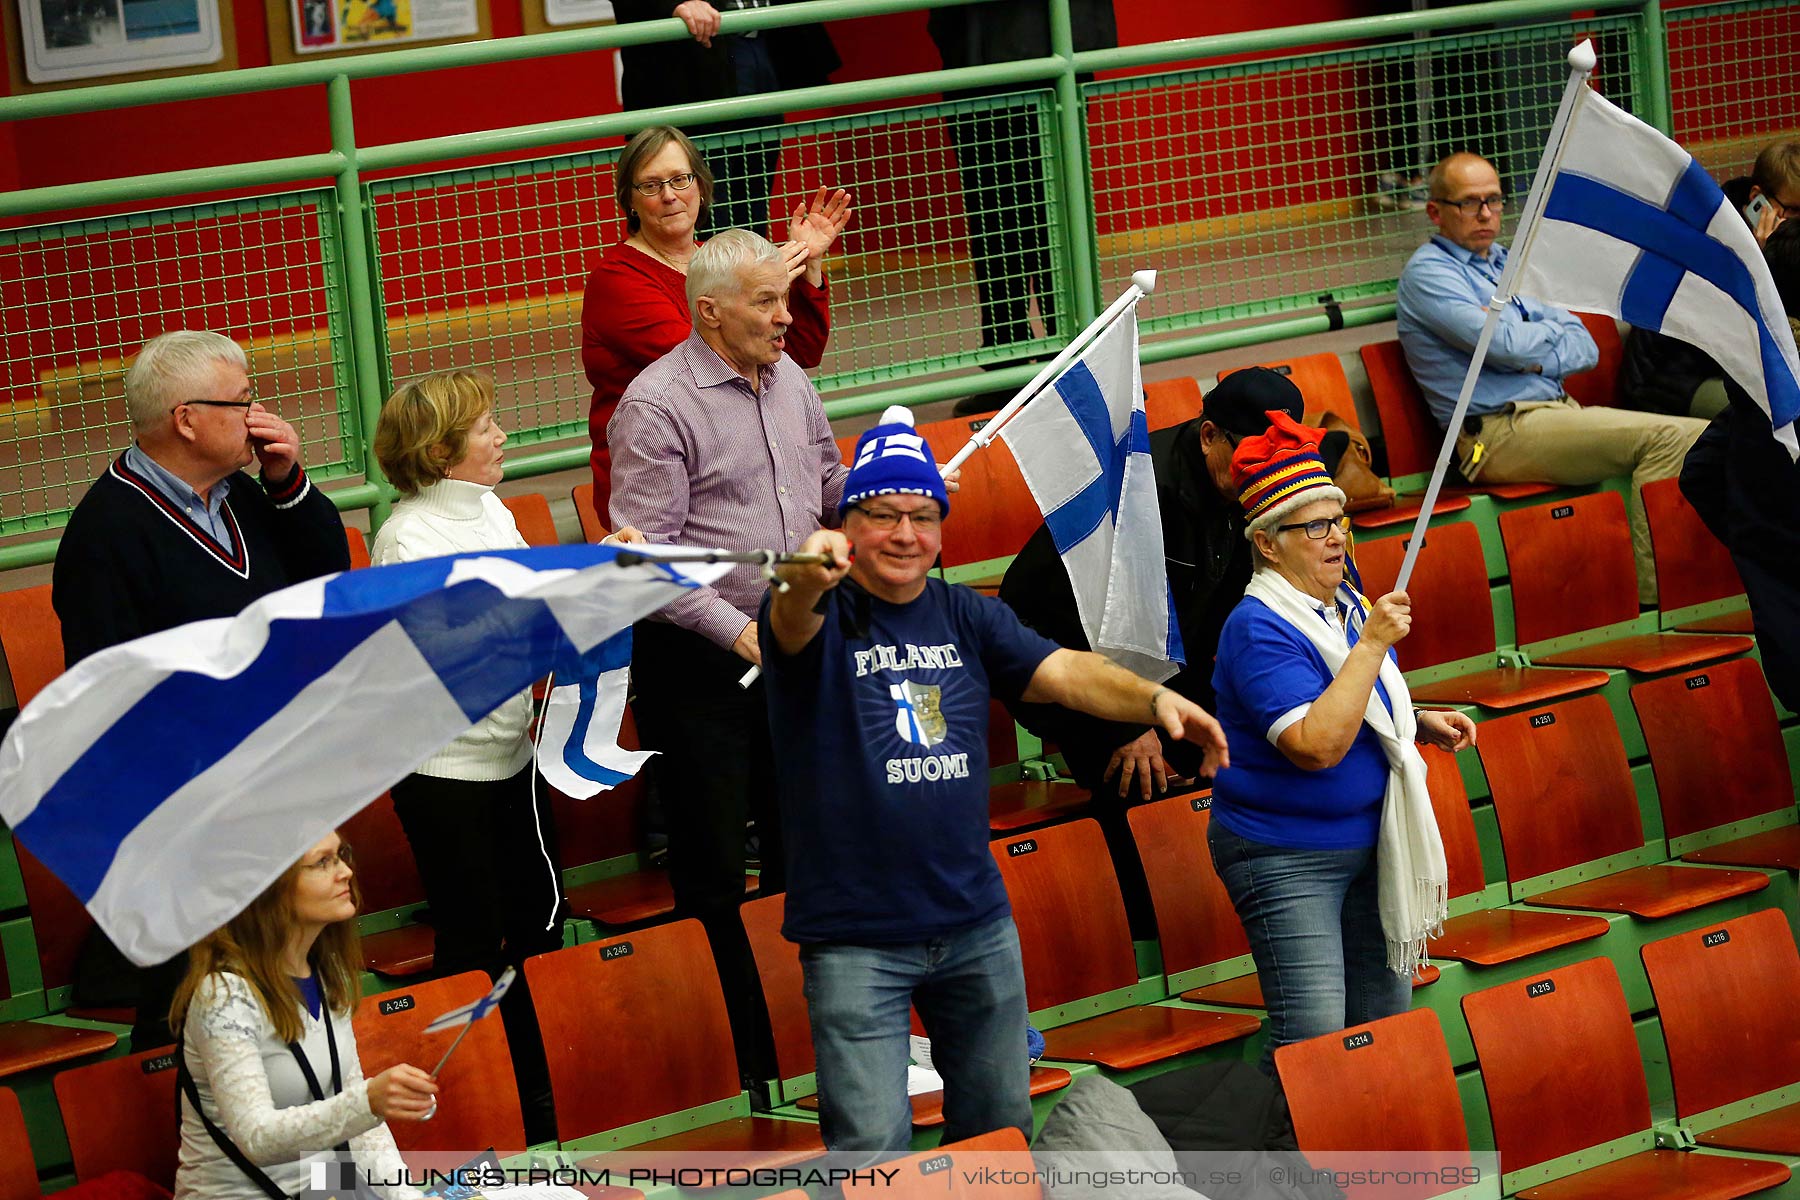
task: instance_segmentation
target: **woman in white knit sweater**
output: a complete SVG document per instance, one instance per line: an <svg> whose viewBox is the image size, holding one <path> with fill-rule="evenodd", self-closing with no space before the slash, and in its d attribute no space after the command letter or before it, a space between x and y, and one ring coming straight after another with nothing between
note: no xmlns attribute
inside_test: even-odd
<svg viewBox="0 0 1800 1200"><path fill-rule="evenodd" d="M435 934L434 966L442 974L478 968L494 975L534 954L560 949L566 904L561 888L556 836L547 790L532 786L531 691L510 698L392 788L395 809L409 841L425 888ZM376 566L471 551L525 548L509 511L492 492L502 477L504 433L494 418L492 381L483 374L458 370L426 376L400 386L383 408L373 442L380 466L402 495L375 538L370 557ZM501 1005L532 1141L554 1138L547 1069L523 972Z"/></svg>
<svg viewBox="0 0 1800 1200"><path fill-rule="evenodd" d="M403 1063L364 1079L351 1019L358 1002L361 959L355 921L360 901L346 847L334 832L316 844L238 916L192 949L187 975L175 994L170 1024L182 1032L178 1072L181 1147L175 1190L177 1200L242 1200L246 1197L287 1197L310 1185L314 1161L355 1161L365 1186L355 1194L414 1200L422 1193L400 1181L406 1176L386 1121L427 1119L435 1110L437 1085L421 1068Z"/></svg>

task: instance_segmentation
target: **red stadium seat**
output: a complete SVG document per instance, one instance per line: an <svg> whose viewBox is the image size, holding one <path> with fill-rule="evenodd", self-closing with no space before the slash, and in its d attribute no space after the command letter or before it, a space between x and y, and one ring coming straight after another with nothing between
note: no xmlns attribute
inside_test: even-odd
<svg viewBox="0 0 1800 1200"><path fill-rule="evenodd" d="M1638 616L1637 581L1624 500L1617 492L1605 491L1501 513L1499 523L1509 565L1517 642L1522 647L1635 620ZM1657 632L1616 637L1550 653L1532 653L1532 661L1540 665L1623 669L1640 673L1662 673L1734 656L1751 650L1751 640L1741 636L1664 633Z"/></svg>
<svg viewBox="0 0 1800 1200"><path fill-rule="evenodd" d="M1301 1152L1313 1169L1353 1171L1370 1165L1370 1152L1429 1153L1435 1169L1446 1173L1473 1165L1456 1077L1437 1015L1428 1009L1417 1009L1361 1026L1279 1047L1274 1056ZM1344 1190L1349 1200L1391 1200L1398 1197L1423 1199L1456 1190L1456 1183L1414 1187L1389 1181L1353 1182Z"/></svg>
<svg viewBox="0 0 1800 1200"><path fill-rule="evenodd" d="M1596 368L1566 377L1564 383L1566 393L1584 406L1615 407L1617 378L1623 356L1623 343L1616 320L1609 315L1582 312L1576 314L1593 337L1599 351L1599 360Z"/></svg>
<svg viewBox="0 0 1800 1200"><path fill-rule="evenodd" d="M1138 983L1135 955L1124 906L1100 827L1089 818L990 843L1005 880L1021 942L1029 1010L1036 1012L1072 1004ZM1261 1026L1255 1017L1140 1004L1046 1030L1047 1059L1093 1063L1117 1070L1129 1069L1249 1035Z"/></svg>
<svg viewBox="0 0 1800 1200"><path fill-rule="evenodd" d="M437 1078L444 1098L430 1122L394 1121L389 1127L402 1153L466 1151L471 1148L493 1148L504 1154L522 1152L528 1146L511 1058L502 1020L495 1014L474 1023ZM423 1028L443 1013L482 998L493 986L485 972L472 971L441 979L419 982L362 999L354 1019L356 1042L365 1078L404 1062L429 1072L461 1030L426 1035Z"/></svg>
<svg viewBox="0 0 1800 1200"><path fill-rule="evenodd" d="M1154 431L1181 424L1201 414L1202 394L1198 381L1190 377L1145 383L1145 396L1147 428Z"/></svg>
<svg viewBox="0 0 1800 1200"><path fill-rule="evenodd" d="M349 553L350 569L366 568L372 564L366 536L362 530L354 526L345 526L345 533Z"/></svg>
<svg viewBox="0 0 1800 1200"><path fill-rule="evenodd" d="M739 910L756 966L771 1025L779 1082L814 1073L816 1066L804 993L798 946L782 937L780 931L785 909L785 896L778 894L746 902ZM910 1095L913 1125L932 1128L944 1124L942 1091ZM1035 1096L1066 1088L1073 1077L1061 1068L1033 1066L1030 1076L1030 1092ZM817 1095L800 1100L800 1108L817 1109Z"/></svg>
<svg viewBox="0 0 1800 1200"><path fill-rule="evenodd" d="M168 1046L64 1071L54 1077L54 1091L68 1137L76 1178L85 1183L115 1171L130 1171L166 1189L173 1189L179 1153L174 1048Z"/></svg>
<svg viewBox="0 0 1800 1200"><path fill-rule="evenodd" d="M555 546L560 541L547 500L542 494L533 492L521 494L504 499L503 503L513 516L519 532L529 546Z"/></svg>
<svg viewBox="0 0 1800 1200"><path fill-rule="evenodd" d="M42 1193L21 1106L15 1092L11 1088L0 1087L0 1200L41 1200Z"/></svg>
<svg viewBox="0 0 1800 1200"><path fill-rule="evenodd" d="M1402 670L1417 671L1483 657L1492 662L1497 648L1488 578L1477 528L1467 521L1436 525L1429 530L1408 586L1416 617L1412 632L1395 647ZM1608 677L1604 672L1487 666L1435 682L1410 684L1414 700L1432 704L1475 704L1487 709L1504 710L1542 703L1604 686ZM1390 538L1358 545L1354 556L1369 596L1379 596L1394 589L1409 538Z"/></svg>
<svg viewBox="0 0 1800 1200"><path fill-rule="evenodd" d="M729 1103L735 1114L675 1135L633 1145L632 1152L731 1152L730 1162L715 1157L708 1165L752 1168L790 1165L824 1152L818 1129L811 1124L750 1115L748 1100L741 1089L725 1002L705 932L699 921L688 919L529 958L525 964L548 1058L560 1140L564 1144L651 1121L660 1121L702 1106Z"/></svg>
<svg viewBox="0 0 1800 1200"><path fill-rule="evenodd" d="M1035 1165L1020 1131L1011 1128L944 1145L884 1164L896 1172L889 1180L852 1179L844 1188L844 1196L871 1200L1041 1200L1044 1194L1037 1178Z"/></svg>
<svg viewBox="0 0 1800 1200"><path fill-rule="evenodd" d="M1668 1053L1678 1119L1689 1124L1701 1146L1791 1156L1800 1154L1800 1103L1781 1104L1768 1094L1800 1085L1800 1037L1794 1036L1793 1007L1800 990L1800 956L1785 916L1779 909L1766 909L1710 927L1703 927L1645 945L1640 952L1653 992ZM1706 1116L1695 1128L1694 1119L1722 1107L1760 1099L1757 1114L1734 1122Z"/></svg>
<svg viewBox="0 0 1800 1200"><path fill-rule="evenodd" d="M1387 452L1389 473L1396 478L1432 472L1444 433L1435 425L1397 339L1363 346L1360 353L1371 384ZM1554 485L1542 483L1503 483L1482 485L1462 485L1446 491L1467 494L1486 494L1502 500L1518 500L1557 491Z"/></svg>
<svg viewBox="0 0 1800 1200"><path fill-rule="evenodd" d="M344 840L350 845L363 899L363 912L372 914L424 902L425 894L407 838L394 811L391 795L385 792L343 824ZM361 940L365 968L389 978L407 978L429 972L433 962L434 932L428 924L414 923L363 936Z"/></svg>
<svg viewBox="0 0 1800 1200"><path fill-rule="evenodd" d="M1640 683L1631 689L1632 700L1650 752L1666 836L1683 861L1800 871L1800 825L1795 824L1794 788L1785 744L1763 673L1754 659L1743 658ZM1702 833L1720 837L1733 826L1763 827L1745 836L1688 850Z"/></svg>
<svg viewBox="0 0 1800 1200"><path fill-rule="evenodd" d="M1744 585L1727 548L1713 535L1680 491L1678 478L1651 481L1642 488L1641 499L1651 534L1660 608L1665 613L1744 594ZM1675 626L1678 631L1747 634L1754 632L1749 609Z"/></svg>
<svg viewBox="0 0 1800 1200"><path fill-rule="evenodd" d="M1638 1200L1685 1199L1727 1200L1786 1182L1790 1172L1781 1163L1653 1149L1652 1114L1635 1031L1618 975L1609 959L1597 958L1467 995L1461 1003L1475 1044L1507 1193L1558 1200L1631 1196ZM1592 1149L1596 1167L1565 1166L1550 1180L1521 1173Z"/></svg>
<svg viewBox="0 0 1800 1200"><path fill-rule="evenodd" d="M1622 913L1641 918L1665 917L1766 888L1769 877L1759 873L1659 863L1606 870L1605 860L1644 853L1645 843L1634 783L1616 724L1605 698L1590 694L1543 710L1527 710L1483 722L1477 749L1489 781L1514 898L1534 905ZM1546 890L1543 879L1581 866L1586 881Z"/></svg>
<svg viewBox="0 0 1800 1200"><path fill-rule="evenodd" d="M952 499L952 518L944 525L941 564L947 569L1007 559L1018 553L1043 520L1010 449L1001 438L990 445L974 454L961 467L960 490ZM985 418L956 418L928 423L918 428L940 463L947 461L965 444ZM997 582L1004 570L1003 561L981 578L969 583Z"/></svg>
<svg viewBox="0 0 1800 1200"><path fill-rule="evenodd" d="M594 484L587 483L575 486L571 492L571 498L577 514L584 540L589 543L598 543L611 532L606 526L604 517L596 511L594 499Z"/></svg>
<svg viewBox="0 0 1800 1200"><path fill-rule="evenodd" d="M51 603L51 585L44 584L0 593L0 653L4 654L16 702L22 708L48 683L62 673L64 662L59 620Z"/></svg>

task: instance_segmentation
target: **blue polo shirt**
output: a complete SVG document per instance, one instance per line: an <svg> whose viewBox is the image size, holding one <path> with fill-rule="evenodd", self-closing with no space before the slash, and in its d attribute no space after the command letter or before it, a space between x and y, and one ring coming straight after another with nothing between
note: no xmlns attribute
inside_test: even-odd
<svg viewBox="0 0 1800 1200"><path fill-rule="evenodd" d="M921 596L904 605L888 604L847 580L823 596L824 627L797 656L780 654L763 601L759 630L787 865L784 935L793 941L889 944L921 942L993 921L1011 913L1003 882L988 847L988 737L990 695L1015 700L1057 645L1023 626L1005 604L931 578Z"/></svg>
<svg viewBox="0 0 1800 1200"><path fill-rule="evenodd" d="M1333 768L1311 772L1296 765L1277 748L1269 734L1293 724L1295 710L1317 700L1334 679L1323 658L1308 637L1253 596L1246 596L1230 614L1222 631L1213 678L1217 696L1217 716L1227 736L1232 766L1218 774L1214 786L1213 819L1240 838L1291 849L1352 849L1375 845L1389 767L1378 737L1365 721L1345 758ZM1379 680L1375 686L1384 704L1390 701ZM1353 629L1346 635L1353 646L1358 638Z"/></svg>

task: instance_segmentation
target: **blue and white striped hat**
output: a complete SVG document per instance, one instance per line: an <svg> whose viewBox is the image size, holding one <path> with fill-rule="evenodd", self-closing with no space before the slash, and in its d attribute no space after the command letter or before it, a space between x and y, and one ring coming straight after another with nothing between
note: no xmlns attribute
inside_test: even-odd
<svg viewBox="0 0 1800 1200"><path fill-rule="evenodd" d="M924 495L937 500L944 515L949 513L948 497L930 447L916 431L910 409L894 404L883 413L881 422L864 433L858 442L839 508L840 516L851 507L870 497L892 494Z"/></svg>

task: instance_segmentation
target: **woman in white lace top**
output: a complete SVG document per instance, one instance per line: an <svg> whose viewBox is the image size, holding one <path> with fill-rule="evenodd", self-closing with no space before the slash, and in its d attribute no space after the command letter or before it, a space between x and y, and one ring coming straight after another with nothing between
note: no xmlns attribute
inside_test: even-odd
<svg viewBox="0 0 1800 1200"><path fill-rule="evenodd" d="M402 1179L402 1165L386 1120L425 1120L435 1109L436 1083L420 1068L402 1063L364 1080L350 1020L359 998L360 951L354 921L361 901L349 861L349 849L334 832L314 846L240 915L192 949L188 974L176 995L170 1025L182 1032L181 1145L176 1200L239 1200L251 1196L290 1197L312 1185L311 1162L354 1159L364 1178L377 1181L371 1193L395 1200L413 1200L418 1190L381 1182Z"/></svg>

